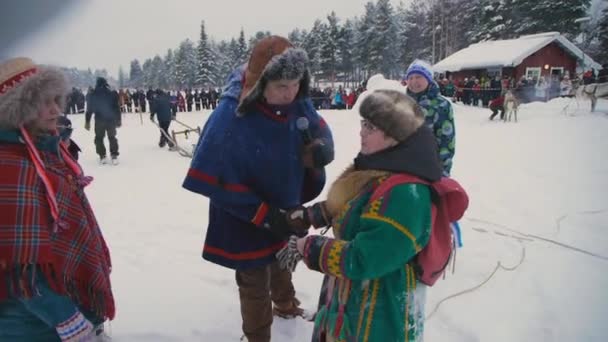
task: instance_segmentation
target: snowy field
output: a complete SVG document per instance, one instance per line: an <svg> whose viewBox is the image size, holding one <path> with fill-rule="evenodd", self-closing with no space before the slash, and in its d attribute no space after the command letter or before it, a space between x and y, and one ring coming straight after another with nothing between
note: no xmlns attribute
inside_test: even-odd
<svg viewBox="0 0 608 342"><path fill-rule="evenodd" d="M608 341L608 139L608 101L599 102L600 113L589 113L589 103L582 103L578 109L574 101L557 99L551 102L527 104L520 108L519 124L488 121L490 110L456 105L457 146L453 175L469 191L471 206L461 222L465 246L458 252L455 272L429 290L425 341ZM87 191L111 250L113 261L112 281L117 304L117 317L108 330L114 341L238 341L241 335L238 295L233 272L205 261L200 257L207 221L207 199L180 188L190 160L157 146L159 132L145 113L143 126L137 114L125 114L122 127L118 133L122 161L119 166L98 165L93 143L93 133L85 131L83 115L70 116L75 127L74 138L84 150L80 160L86 172L96 178ZM328 168L329 180L333 180L351 162L359 147L359 119L356 113L348 111L322 111L335 136L336 159ZM322 277L300 265L293 277L298 297L309 310L315 307ZM313 325L301 319L292 320L274 319L272 341L309 341ZM178 119L192 126L202 126L210 112L178 114ZM183 144L196 144L196 136L191 138ZM173 122L172 129L182 129ZM502 267L490 277L500 263Z"/></svg>

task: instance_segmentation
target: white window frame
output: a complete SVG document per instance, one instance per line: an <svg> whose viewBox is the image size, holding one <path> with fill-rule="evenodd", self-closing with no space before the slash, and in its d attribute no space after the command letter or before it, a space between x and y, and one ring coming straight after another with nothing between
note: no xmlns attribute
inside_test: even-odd
<svg viewBox="0 0 608 342"><path fill-rule="evenodd" d="M564 67L551 67L550 71L550 75L553 75L553 71L555 70L559 70L561 71L560 74L563 78L564 74Z"/></svg>
<svg viewBox="0 0 608 342"><path fill-rule="evenodd" d="M526 67L526 72L525 74L527 79L534 79L533 75L537 73L537 79L541 79L540 78L542 74L542 70L541 67ZM532 77L530 77L531 72L533 73Z"/></svg>

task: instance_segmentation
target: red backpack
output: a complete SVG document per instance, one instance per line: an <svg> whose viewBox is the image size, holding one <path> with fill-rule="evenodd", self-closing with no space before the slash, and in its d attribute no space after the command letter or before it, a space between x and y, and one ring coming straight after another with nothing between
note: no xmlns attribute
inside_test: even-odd
<svg viewBox="0 0 608 342"><path fill-rule="evenodd" d="M469 200L466 192L457 181L448 177L443 177L438 181L431 183L409 174L396 174L388 178L377 187L371 197L372 201L379 198L396 185L407 183L428 185L432 190L433 201L431 214L432 218L431 234L428 243L417 255L415 260L418 280L431 287L443 273L450 260L454 244L451 222L456 222L462 217L468 206Z"/></svg>

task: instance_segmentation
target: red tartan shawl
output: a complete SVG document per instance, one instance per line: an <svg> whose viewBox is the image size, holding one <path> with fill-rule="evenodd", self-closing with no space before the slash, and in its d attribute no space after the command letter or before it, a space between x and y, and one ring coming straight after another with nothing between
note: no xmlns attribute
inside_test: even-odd
<svg viewBox="0 0 608 342"><path fill-rule="evenodd" d="M82 178L60 154L47 151L37 151L44 166L45 185L25 144L1 143L0 149L0 301L11 295L29 297L35 294L34 278L36 269L40 270L52 289L57 293L69 296L77 305L81 305L104 319L114 317L115 309L110 280L111 261L108 249L95 217L84 192ZM58 218L54 219L46 188L49 184L54 192ZM53 229L55 222L61 222L62 229Z"/></svg>

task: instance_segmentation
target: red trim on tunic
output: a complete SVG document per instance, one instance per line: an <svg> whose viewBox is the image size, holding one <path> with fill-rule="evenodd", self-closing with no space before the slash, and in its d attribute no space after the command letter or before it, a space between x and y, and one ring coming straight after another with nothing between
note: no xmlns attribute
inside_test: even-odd
<svg viewBox="0 0 608 342"><path fill-rule="evenodd" d="M273 254L277 251L285 246L287 242L281 242L267 248L255 251L250 252L234 253L228 252L222 249L206 245L204 246L203 251L204 252L216 255L227 259L236 260L243 260L256 259L267 256Z"/></svg>
<svg viewBox="0 0 608 342"><path fill-rule="evenodd" d="M191 168L188 172L188 176L200 181L216 186L222 187L222 188L232 192L250 192L250 190L247 186L240 184L235 183L229 184L230 183L222 184L220 183L218 177L207 174L195 169Z"/></svg>

